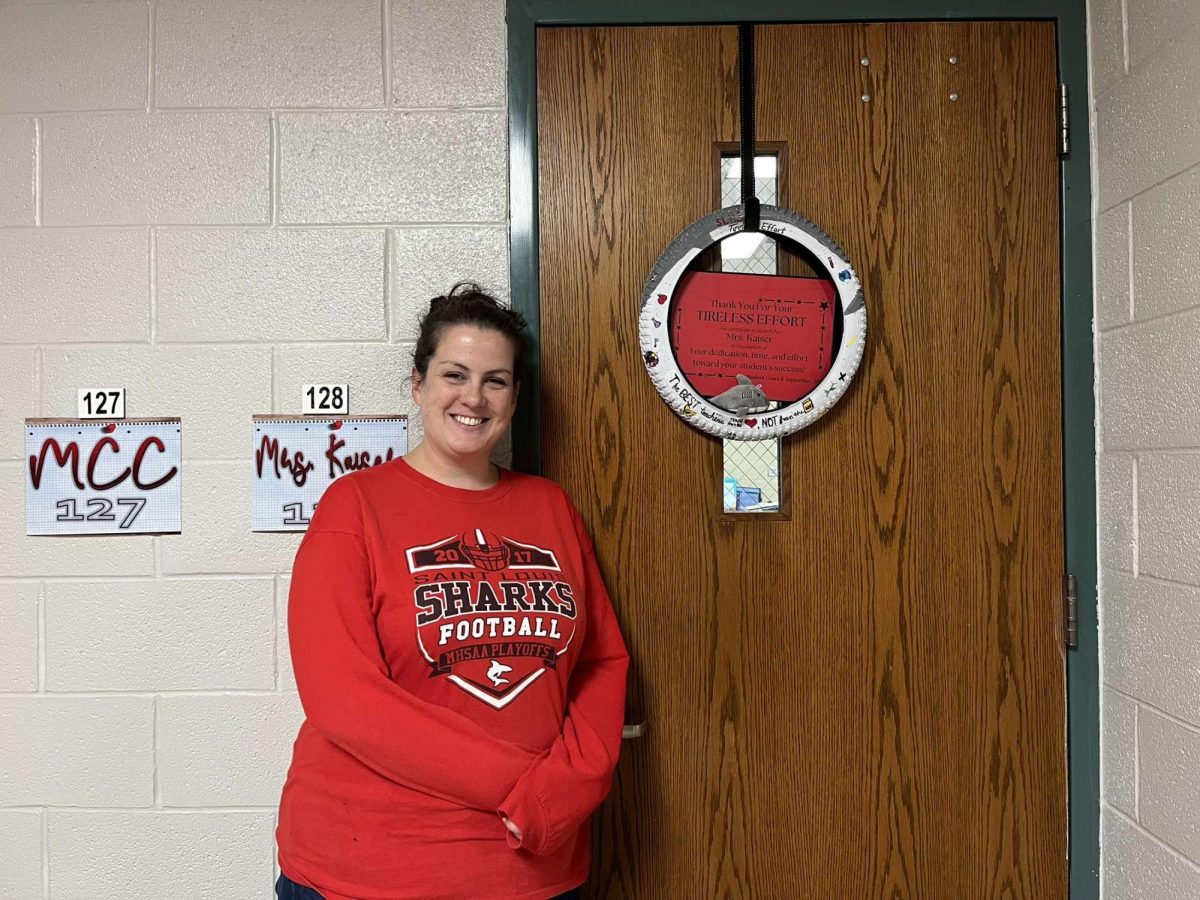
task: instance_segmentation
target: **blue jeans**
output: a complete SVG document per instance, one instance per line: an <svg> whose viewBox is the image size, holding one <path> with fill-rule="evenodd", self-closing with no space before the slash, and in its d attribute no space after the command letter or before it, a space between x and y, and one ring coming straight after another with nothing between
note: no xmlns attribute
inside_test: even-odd
<svg viewBox="0 0 1200 900"><path fill-rule="evenodd" d="M322 900L321 895L316 891L308 887L297 884L281 873L275 885L275 890L278 900Z"/></svg>
<svg viewBox="0 0 1200 900"><path fill-rule="evenodd" d="M324 900L318 892L310 888L298 884L288 879L286 875L281 874L276 884L275 888L278 900ZM580 900L580 890L576 889L559 895L551 900Z"/></svg>

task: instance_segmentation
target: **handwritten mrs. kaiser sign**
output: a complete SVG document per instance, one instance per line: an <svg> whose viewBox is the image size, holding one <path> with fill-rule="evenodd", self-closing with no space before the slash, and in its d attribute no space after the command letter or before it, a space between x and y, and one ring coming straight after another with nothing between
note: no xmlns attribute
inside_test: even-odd
<svg viewBox="0 0 1200 900"><path fill-rule="evenodd" d="M324 491L335 479L348 472L384 463L407 452L407 418L403 416L334 418L254 416L253 531L305 531Z"/></svg>

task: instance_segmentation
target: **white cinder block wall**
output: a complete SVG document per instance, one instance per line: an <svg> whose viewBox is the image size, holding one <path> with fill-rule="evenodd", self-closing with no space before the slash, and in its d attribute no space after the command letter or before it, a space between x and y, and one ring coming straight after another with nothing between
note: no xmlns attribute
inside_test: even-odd
<svg viewBox="0 0 1200 900"><path fill-rule="evenodd" d="M1200 4L1192 0L1090 0L1089 15L1093 98L1096 255L1096 315L1100 417L1099 442L1102 652L1103 894L1109 898L1143 897L1173 900L1200 898L1200 331Z"/></svg>
<svg viewBox="0 0 1200 900"><path fill-rule="evenodd" d="M288 576L297 537L250 533L251 414L297 412L304 381L350 382L353 413L409 412L406 382L417 308L456 279L470 276L507 295L506 148L503 0L97 0L74 3L0 1L0 617L0 898L264 898L272 894L275 806L299 716L283 628ZM125 386L130 416L181 416L184 423L184 533L160 537L30 538L23 536L23 417L71 416L80 386Z"/></svg>
<svg viewBox="0 0 1200 900"><path fill-rule="evenodd" d="M250 414L296 411L302 381L349 381L355 412L403 411L415 308L454 278L471 275L503 292L507 284L502 0L96 0L76 3L0 1L0 525L0 897L268 897L273 874L274 805L298 716L282 616L295 537L249 533ZM1104 884L1106 897L1200 897L1200 403L1200 5L1189 0L1092 0L1089 12L1095 117L1103 647ZM184 534L159 538L27 538L23 535L22 418L73 414L77 386L127 386L131 416L181 415L185 421Z"/></svg>

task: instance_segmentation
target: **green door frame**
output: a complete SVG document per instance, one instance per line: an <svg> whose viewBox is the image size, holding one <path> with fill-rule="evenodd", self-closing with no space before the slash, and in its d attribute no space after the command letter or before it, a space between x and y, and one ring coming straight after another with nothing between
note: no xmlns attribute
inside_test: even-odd
<svg viewBox="0 0 1200 900"><path fill-rule="evenodd" d="M1065 571L1077 576L1079 599L1079 647L1067 653L1070 900L1099 898L1099 728L1098 639L1096 607L1095 405L1093 385L1091 217L1085 0L905 0L844 0L832 16L829 1L779 0L512 0L507 2L510 222L510 268L513 303L528 319L535 339L514 425L514 464L524 471L540 472L540 303L538 261L537 148L535 31L538 26L601 25L702 24L970 19L1051 20L1056 26L1060 80L1069 85L1071 153L1061 162L1062 364L1065 538Z"/></svg>

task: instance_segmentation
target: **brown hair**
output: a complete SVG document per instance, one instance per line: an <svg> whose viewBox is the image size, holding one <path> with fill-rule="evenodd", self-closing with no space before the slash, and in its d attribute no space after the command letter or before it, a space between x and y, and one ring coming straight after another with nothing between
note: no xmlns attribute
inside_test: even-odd
<svg viewBox="0 0 1200 900"><path fill-rule="evenodd" d="M528 344L526 321L520 313L502 305L496 298L486 292L476 283L463 281L455 284L447 294L433 298L427 312L420 321L418 338L414 351L414 367L422 379L426 375L429 362L446 330L457 325L469 325L498 332L512 339L514 346L514 380L520 382L524 359Z"/></svg>

